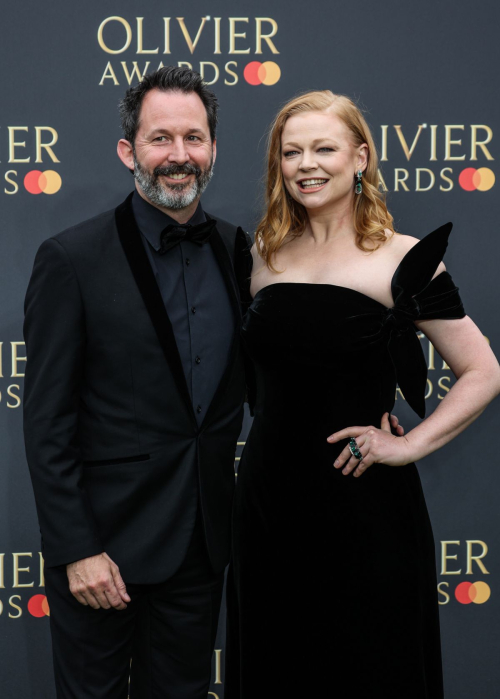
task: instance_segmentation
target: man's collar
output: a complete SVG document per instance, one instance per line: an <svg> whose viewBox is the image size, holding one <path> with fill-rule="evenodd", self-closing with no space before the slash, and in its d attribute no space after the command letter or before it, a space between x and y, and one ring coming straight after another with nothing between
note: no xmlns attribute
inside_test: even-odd
<svg viewBox="0 0 500 699"><path fill-rule="evenodd" d="M161 242L161 233L167 225L171 224L176 225L181 225L167 214L151 204L141 197L136 190L133 194L131 203L135 219L139 229L154 249L158 252ZM187 223L191 225L196 225L207 220L200 201L196 210Z"/></svg>

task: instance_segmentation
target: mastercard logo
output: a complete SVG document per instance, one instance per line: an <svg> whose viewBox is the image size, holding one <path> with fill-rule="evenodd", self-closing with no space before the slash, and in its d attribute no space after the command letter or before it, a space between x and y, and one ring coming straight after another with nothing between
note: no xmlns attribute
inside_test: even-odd
<svg viewBox="0 0 500 699"><path fill-rule="evenodd" d="M41 594L37 594L30 598L28 602L28 610L31 615L38 618L41 618L45 616L50 616L50 612L48 602L46 596Z"/></svg>
<svg viewBox="0 0 500 699"><path fill-rule="evenodd" d="M462 604L468 604L472 603L477 604L483 604L491 597L491 590L488 584L481 581L473 583L469 582L463 582L458 585L455 591L455 596L458 602Z"/></svg>
<svg viewBox="0 0 500 699"><path fill-rule="evenodd" d="M258 85L263 84L268 86L275 85L280 80L281 74L281 69L274 61L267 61L263 63L256 61L248 63L244 70L244 79L251 85Z"/></svg>
<svg viewBox="0 0 500 699"><path fill-rule="evenodd" d="M61 189L62 182L60 175L56 172L52 170L40 171L36 170L32 170L25 175L24 182L25 189L30 193L36 195L43 193L51 195L56 193Z"/></svg>
<svg viewBox="0 0 500 699"><path fill-rule="evenodd" d="M467 168L462 171L459 176L459 185L466 191L487 191L492 188L495 182L495 174L491 169L484 167L479 169L471 168Z"/></svg>

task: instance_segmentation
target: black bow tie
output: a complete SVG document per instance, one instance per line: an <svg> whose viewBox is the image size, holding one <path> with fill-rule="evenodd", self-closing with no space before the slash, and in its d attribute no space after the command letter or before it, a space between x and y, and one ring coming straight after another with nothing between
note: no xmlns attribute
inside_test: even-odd
<svg viewBox="0 0 500 699"><path fill-rule="evenodd" d="M215 220L211 219L194 226L189 224L181 225L169 224L161 233L161 243L159 251L158 249L159 254L163 254L182 241L188 241L193 242L201 246L208 241L216 224Z"/></svg>

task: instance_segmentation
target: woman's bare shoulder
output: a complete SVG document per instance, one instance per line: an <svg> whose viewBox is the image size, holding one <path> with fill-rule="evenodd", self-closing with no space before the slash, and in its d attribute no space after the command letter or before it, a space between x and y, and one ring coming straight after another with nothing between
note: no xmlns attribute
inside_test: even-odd
<svg viewBox="0 0 500 699"><path fill-rule="evenodd" d="M388 254L392 256L396 266L402 261L405 256L414 246L420 242L420 239L409 235L398 233L393 233L386 243L384 247L387 247ZM444 263L442 261L438 267L434 276L446 270Z"/></svg>

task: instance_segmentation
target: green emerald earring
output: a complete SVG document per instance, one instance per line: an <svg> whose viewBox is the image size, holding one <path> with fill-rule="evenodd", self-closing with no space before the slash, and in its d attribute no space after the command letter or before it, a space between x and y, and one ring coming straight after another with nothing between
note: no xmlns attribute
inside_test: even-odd
<svg viewBox="0 0 500 699"><path fill-rule="evenodd" d="M358 195L362 193L362 172L360 169L355 176L355 193Z"/></svg>

